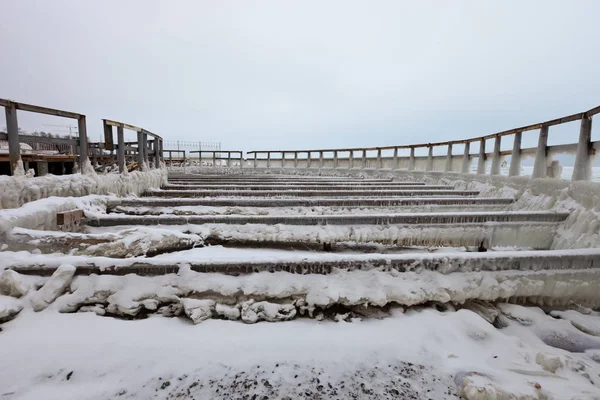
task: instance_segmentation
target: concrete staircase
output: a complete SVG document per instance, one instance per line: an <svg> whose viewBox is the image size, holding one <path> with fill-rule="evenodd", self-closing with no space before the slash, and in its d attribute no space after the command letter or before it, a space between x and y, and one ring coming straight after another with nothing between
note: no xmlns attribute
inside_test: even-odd
<svg viewBox="0 0 600 400"><path fill-rule="evenodd" d="M203 232L207 243L238 247L314 250L322 253L322 259L310 260L293 258L279 262L233 262L218 260L207 262L188 261L192 269L201 272L219 272L236 275L265 270L329 274L334 268L365 269L383 266L400 271L422 268L433 270L456 269L461 271L492 270L566 269L598 263L595 250L590 254L580 251L550 250L557 227L568 217L568 213L515 210L513 198L482 197L477 191L459 190L447 185L428 185L423 182L398 182L391 179L330 178L321 176L241 175L171 175L167 184L159 190L150 190L140 199L125 198L111 202L106 214L89 220L90 226L123 228L142 225L158 225L183 232ZM80 274L98 273L121 274L133 272L146 275L165 274L176 270L178 265L161 263L158 259L142 263L101 269L89 264L77 266ZM328 261L329 253L343 256Z"/></svg>

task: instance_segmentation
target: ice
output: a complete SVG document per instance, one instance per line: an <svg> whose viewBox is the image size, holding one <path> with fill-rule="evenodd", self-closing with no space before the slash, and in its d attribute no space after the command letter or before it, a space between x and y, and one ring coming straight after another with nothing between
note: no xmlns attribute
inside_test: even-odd
<svg viewBox="0 0 600 400"><path fill-rule="evenodd" d="M144 172L136 171L126 174L106 174L100 175L93 173L65 175L61 176L48 175L39 177L15 176L0 176L0 209L17 208L28 202L55 196L66 197L78 197L92 194L139 195L150 188L158 188L166 181L167 173L166 169L153 169Z"/></svg>
<svg viewBox="0 0 600 400"><path fill-rule="evenodd" d="M42 311L58 297L61 295L70 284L76 270L76 268L72 265L65 264L58 267L57 269L41 288L33 294L30 300L33 307L34 311Z"/></svg>
<svg viewBox="0 0 600 400"><path fill-rule="evenodd" d="M0 323L3 323L9 321L15 317L23 308L22 302L18 300L13 297L8 296L0 295Z"/></svg>
<svg viewBox="0 0 600 400"><path fill-rule="evenodd" d="M215 310L215 302L212 300L201 300L189 298L183 298L182 301L183 308L187 316L196 324L211 318Z"/></svg>
<svg viewBox="0 0 600 400"><path fill-rule="evenodd" d="M23 280L21 275L14 271L10 270L4 270L0 275L0 295L5 295L14 297L18 298L24 296L28 292L30 288L28 284Z"/></svg>

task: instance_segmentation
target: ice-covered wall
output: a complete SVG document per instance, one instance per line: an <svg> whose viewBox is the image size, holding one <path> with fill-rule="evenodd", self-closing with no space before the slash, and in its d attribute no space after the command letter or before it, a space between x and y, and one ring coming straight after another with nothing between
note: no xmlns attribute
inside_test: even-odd
<svg viewBox="0 0 600 400"><path fill-rule="evenodd" d="M83 169L87 172L60 176L48 175L39 177L17 176L0 176L0 209L17 208L28 202L55 196L60 197L78 197L93 194L111 194L119 196L130 194L138 195L150 188L158 188L166 181L167 173L166 168L154 169L142 172L136 171L123 174L114 173L102 174L96 174L91 168Z"/></svg>

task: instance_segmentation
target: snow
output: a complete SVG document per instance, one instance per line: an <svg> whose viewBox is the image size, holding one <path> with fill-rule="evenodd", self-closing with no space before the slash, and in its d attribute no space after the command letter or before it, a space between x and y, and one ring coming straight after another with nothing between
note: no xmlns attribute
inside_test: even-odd
<svg viewBox="0 0 600 400"><path fill-rule="evenodd" d="M4 270L0 275L0 295L5 295L14 297L18 298L24 296L30 289L26 282L23 280L21 275L11 270Z"/></svg>
<svg viewBox="0 0 600 400"><path fill-rule="evenodd" d="M0 323L8 321L14 318L23 308L22 302L18 300L13 297L8 296L0 295Z"/></svg>
<svg viewBox="0 0 600 400"><path fill-rule="evenodd" d="M55 196L64 197L78 197L93 194L113 194L121 196L127 194L139 195L148 189L160 187L165 181L167 174L166 169L154 169L145 172L136 171L126 174L109 174L97 175L93 170L85 174L76 174L59 176L49 175L38 177L14 176L0 176L0 209L17 208L28 202Z"/></svg>
<svg viewBox="0 0 600 400"><path fill-rule="evenodd" d="M41 311L44 309L63 293L70 284L76 270L76 268L72 265L65 264L58 267L56 270L43 286L36 292L32 295L30 300L33 307L34 311Z"/></svg>
<svg viewBox="0 0 600 400"><path fill-rule="evenodd" d="M165 177L160 169L143 178L135 173L94 178L115 183L113 192L106 182L86 190L87 176L53 180L57 187L69 182L68 198L51 197L33 201L20 208L0 211L0 235L5 245L0 258L0 320L18 317L2 324L0 335L0 397L9 399L202 398L235 398L245 394L278 398L455 398L459 394L468 399L600 399L600 314L591 310L600 308L600 271L595 262L569 263L569 256L598 257L599 237L600 187L596 184L521 178L421 174L426 183L451 184L461 189L480 191L484 197L512 197L517 201L505 209L520 211L551 211L571 213L564 223L512 226L495 224L439 229L373 226L351 227L228 226L221 224L145 227L86 228L84 232L54 232L56 211L83 208L88 218L103 216L114 195L134 194ZM447 249L443 251L384 255L224 248L216 245L148 257L182 243L192 247L212 238L257 242L342 241L396 243L419 239L446 245L445 240L479 239L483 233L499 244L514 246L508 251L479 254ZM193 272L190 265L240 263L251 264L304 261L364 261L365 270L334 269L329 275L258 272L239 276ZM115 275L74 276L75 265L130 266L138 264L174 266L180 271L159 276ZM4 191L11 205L52 195L45 181L22 176ZM210 207L169 207L160 211L214 215L262 215L260 208ZM343 209L287 207L268 211L270 215L315 215L363 213L376 214L376 208ZM5 268L17 266L59 267L51 278L22 276ZM415 260L403 272L368 262ZM510 261L516 257L531 257L518 271ZM544 256L563 257L565 264L545 264ZM146 212L141 206L120 209L129 212ZM527 248L552 248L543 252L513 250ZM415 212L418 208L402 208L385 211ZM483 267L469 261L487 259ZM26 182L20 190L9 187ZM538 305L544 310L516 304ZM81 196L93 192L101 195Z"/></svg>
<svg viewBox="0 0 600 400"><path fill-rule="evenodd" d="M319 398L342 398L351 398L353 393L361 398L411 398L412 391L423 393L414 398L453 399L460 389L469 399L518 397L481 397L484 391L535 398L541 392L549 399L591 399L600 396L600 389L591 383L600 371L598 365L585 353L571 353L545 345L534 333L532 327L510 320L508 328L499 330L468 310L441 312L429 309L395 312L389 318L341 322L296 320L284 323L248 325L222 320L209 320L197 325L159 317L134 322L100 317L91 313L59 314L47 310L37 315L24 310L18 318L6 324L2 333L3 355L0 359L0 387L5 397L12 400L49 399L162 398L183 394L182 398L235 398L244 394L282 398L304 398L307 390ZM550 373L537 363L539 353L550 359L559 358L563 366ZM513 306L528 314L539 313L541 324L552 325L552 318L536 310ZM44 340L39 340L39 332L44 332Z"/></svg>

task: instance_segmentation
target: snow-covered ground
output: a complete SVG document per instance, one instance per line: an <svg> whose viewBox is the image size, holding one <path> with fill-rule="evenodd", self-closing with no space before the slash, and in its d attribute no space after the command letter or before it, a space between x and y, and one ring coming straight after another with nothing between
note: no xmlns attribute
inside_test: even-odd
<svg viewBox="0 0 600 400"><path fill-rule="evenodd" d="M133 321L99 317L92 313L60 314L49 308L37 314L27 309L18 318L4 325L0 337L0 398L12 400L62 399L253 399L454 399L461 395L468 399L600 399L600 388L593 384L600 381L599 352L600 338L583 333L570 322L583 320L597 331L600 327L600 317L573 312L560 315L566 319L555 319L539 310L506 304L499 307L505 328L499 329L467 309L440 311L433 309L393 310L387 318L354 319L350 322L298 320L274 324L246 325L238 322L210 320L196 326L184 319L157 317ZM557 343L569 344L576 343L575 353L557 348Z"/></svg>

